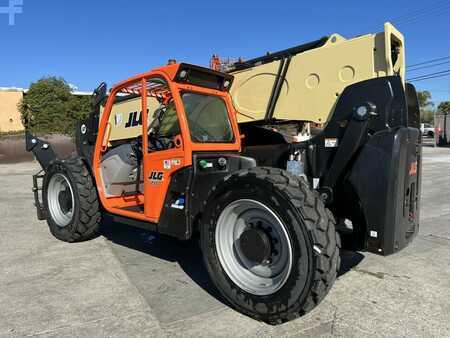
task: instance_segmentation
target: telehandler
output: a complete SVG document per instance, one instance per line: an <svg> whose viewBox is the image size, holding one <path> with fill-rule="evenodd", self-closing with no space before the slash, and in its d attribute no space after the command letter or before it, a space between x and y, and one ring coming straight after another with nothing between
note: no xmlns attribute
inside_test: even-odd
<svg viewBox="0 0 450 338"><path fill-rule="evenodd" d="M104 82L95 91L92 98L93 110L88 119L78 123L76 134L77 154L65 159L58 159L50 144L26 132L26 145L42 166L42 171L32 177L38 218L47 220L51 232L58 239L69 242L83 241L97 235L102 215L110 214L118 221L184 240L190 239L199 234L205 264L213 282L230 306L251 317L273 324L281 323L305 314L319 304L333 285L340 266L340 233L345 233L354 248L388 255L405 248L419 230L421 151L417 97L413 86L404 82L404 59L403 36L387 23L384 32L347 40L336 34L316 41L248 61L231 64L222 72L184 63L174 63L131 78L116 85L108 93Z"/></svg>

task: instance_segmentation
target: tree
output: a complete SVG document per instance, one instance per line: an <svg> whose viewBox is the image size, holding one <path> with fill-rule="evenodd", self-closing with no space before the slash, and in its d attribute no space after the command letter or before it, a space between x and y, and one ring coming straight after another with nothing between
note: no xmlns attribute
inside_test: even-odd
<svg viewBox="0 0 450 338"><path fill-rule="evenodd" d="M429 107L433 107L434 106L433 102L429 101L431 100L431 94L430 92L425 90L426 91L418 91L417 96L418 94L418 99L419 107L421 110L421 111Z"/></svg>
<svg viewBox="0 0 450 338"><path fill-rule="evenodd" d="M89 97L79 97L72 95L71 88L63 78L57 77L45 77L30 85L29 90L20 103L18 107L25 125L30 131L37 133L61 133L69 135L73 135L75 131L75 124L78 119L86 118L90 110L90 101Z"/></svg>
<svg viewBox="0 0 450 338"><path fill-rule="evenodd" d="M438 113L447 115L450 114L450 101L442 101L438 106Z"/></svg>
<svg viewBox="0 0 450 338"><path fill-rule="evenodd" d="M425 90L426 91L419 91L417 92L419 108L420 108L420 119L422 123L433 123L434 119L434 113L435 113L433 108L434 104L431 100L431 94L430 92Z"/></svg>
<svg viewBox="0 0 450 338"><path fill-rule="evenodd" d="M421 113L420 117L421 123L430 123L432 124L434 120L434 111L430 110L426 110L422 112Z"/></svg>

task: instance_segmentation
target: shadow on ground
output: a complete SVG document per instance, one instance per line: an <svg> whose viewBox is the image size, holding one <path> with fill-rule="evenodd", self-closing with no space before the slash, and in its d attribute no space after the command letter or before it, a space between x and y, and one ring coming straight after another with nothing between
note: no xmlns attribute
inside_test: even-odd
<svg viewBox="0 0 450 338"><path fill-rule="evenodd" d="M122 246L171 262L177 263L182 270L187 274L189 278L214 298L222 303L226 304L226 302L221 296L213 284L203 263L203 259L198 240L185 241L181 241L152 232L136 228L107 219L104 223L108 226L102 226L102 235L108 240L118 245ZM362 254L357 252L341 250L341 266L338 277L343 275L358 265L365 258Z"/></svg>
<svg viewBox="0 0 450 338"><path fill-rule="evenodd" d="M198 285L209 294L226 305L226 302L217 291L212 282L203 263L203 259L198 240L182 241L159 234L112 221L111 219L107 219L104 223L108 226L102 226L101 234L108 240L116 244L171 262L177 263L184 272Z"/></svg>

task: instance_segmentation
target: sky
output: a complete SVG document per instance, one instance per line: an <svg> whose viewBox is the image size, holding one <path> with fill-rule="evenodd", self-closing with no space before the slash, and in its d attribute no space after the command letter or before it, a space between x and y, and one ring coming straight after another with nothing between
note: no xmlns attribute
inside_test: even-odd
<svg viewBox="0 0 450 338"><path fill-rule="evenodd" d="M61 76L80 90L90 91L103 81L111 85L131 76L165 64L171 59L207 66L211 55L216 53L223 57L243 57L247 59L307 42L336 32L348 38L358 35L382 31L384 21L392 21L405 36L407 66L438 58L450 56L450 0L431 0L427 2L414 0L340 1L246 1L242 0L212 1L173 1L39 0L23 0L22 13L14 16L14 25L9 25L7 14L2 13L1 7L8 6L10 0L0 0L0 87L29 87L30 83L49 75ZM420 90L430 90L433 101L450 100L450 76L413 83ZM407 73L407 78L450 69L450 63L439 66Z"/></svg>

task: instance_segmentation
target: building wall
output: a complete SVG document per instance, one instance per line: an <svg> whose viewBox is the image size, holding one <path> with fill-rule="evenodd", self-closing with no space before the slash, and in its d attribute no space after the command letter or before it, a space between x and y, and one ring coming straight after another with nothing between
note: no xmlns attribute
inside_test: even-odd
<svg viewBox="0 0 450 338"><path fill-rule="evenodd" d="M0 132L20 131L25 129L21 121L20 113L17 107L18 104L23 97L23 92L21 91L9 90L11 91L0 91Z"/></svg>

